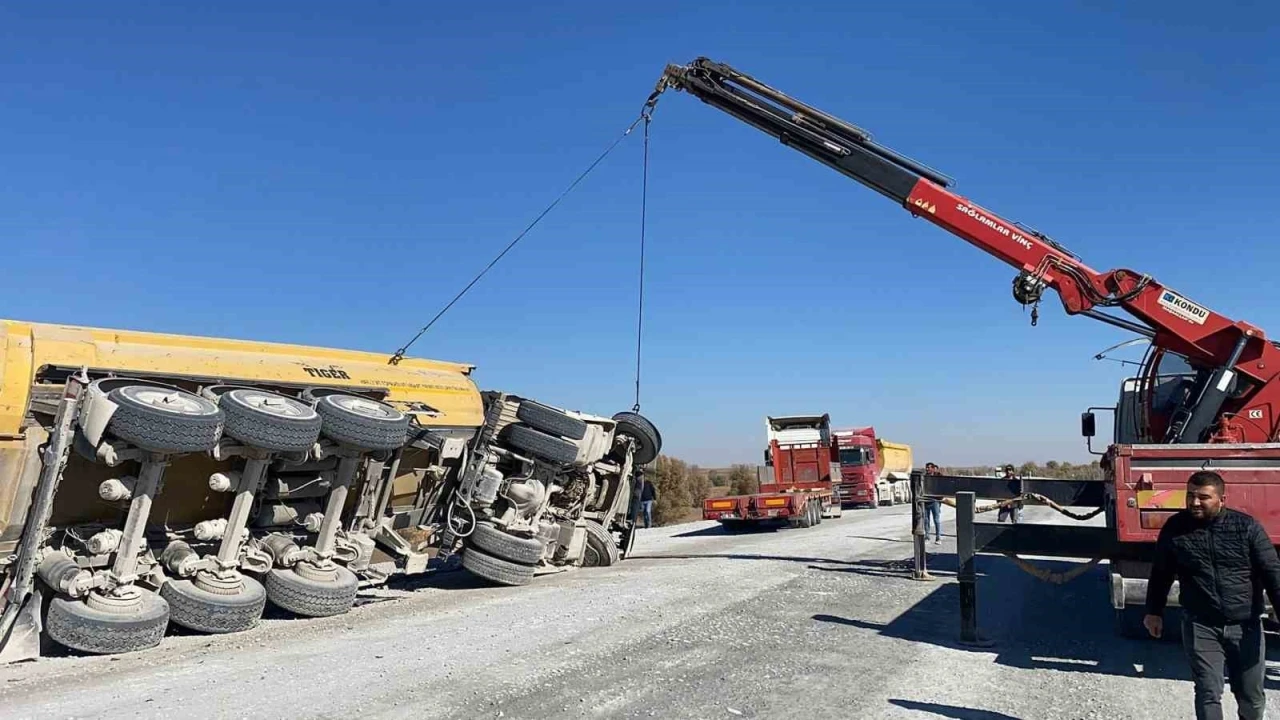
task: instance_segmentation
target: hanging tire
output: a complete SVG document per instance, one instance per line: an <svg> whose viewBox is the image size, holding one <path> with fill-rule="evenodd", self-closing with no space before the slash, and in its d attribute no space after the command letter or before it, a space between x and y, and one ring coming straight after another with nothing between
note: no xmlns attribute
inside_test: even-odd
<svg viewBox="0 0 1280 720"><path fill-rule="evenodd" d="M465 548L462 553L461 565L472 574L495 583L512 586L526 585L533 580L535 571L532 566L517 564L491 556L474 548Z"/></svg>
<svg viewBox="0 0 1280 720"><path fill-rule="evenodd" d="M225 416L225 434L246 445L260 449L279 452L302 452L311 448L319 435L323 419L315 409L295 399L271 392L250 388L237 388L219 395L218 404Z"/></svg>
<svg viewBox="0 0 1280 720"><path fill-rule="evenodd" d="M517 564L533 566L539 562L545 550L545 544L538 538L526 538L507 533L488 523L477 523L468 539L469 544L495 557Z"/></svg>
<svg viewBox="0 0 1280 720"><path fill-rule="evenodd" d="M519 405L517 412L517 418L528 426L551 435L572 440L580 440L586 435L587 423L579 418L573 417L553 408L534 401L526 400Z"/></svg>
<svg viewBox="0 0 1280 720"><path fill-rule="evenodd" d="M620 550L612 535L600 524L594 521L584 520L586 535L586 548L583 565L587 567L602 567L617 564L621 559Z"/></svg>
<svg viewBox="0 0 1280 720"><path fill-rule="evenodd" d="M317 580L298 574L294 568L275 568L267 573L265 587L268 599L276 606L299 616L312 617L323 617L343 614L349 611L354 604L359 583L354 573L344 567L336 566L337 576L330 580Z"/></svg>
<svg viewBox="0 0 1280 720"><path fill-rule="evenodd" d="M661 451L662 445L661 435L653 424L641 415L633 412L622 412L615 414L612 419L617 423L616 432L633 438L636 442L636 447L633 453L633 459L636 465L647 465L657 459Z"/></svg>
<svg viewBox="0 0 1280 720"><path fill-rule="evenodd" d="M506 433L506 442L512 447L553 463L565 465L574 463L578 459L579 448L573 442L552 436L524 425L515 424L508 426Z"/></svg>
<svg viewBox="0 0 1280 720"><path fill-rule="evenodd" d="M366 451L393 450L404 445L408 437L409 417L390 405L363 397L341 393L321 395L316 401L315 409L322 419L321 434L336 442Z"/></svg>
<svg viewBox="0 0 1280 720"><path fill-rule="evenodd" d="M90 654L119 654L152 648L160 644L169 621L169 607L166 601L154 593L143 591L140 604L129 612L111 612L89 607L84 601L58 595L51 601L45 623L48 636L57 643L71 649Z"/></svg>
<svg viewBox="0 0 1280 720"><path fill-rule="evenodd" d="M181 390L142 385L128 385L112 389L106 397L117 406L106 426L107 433L149 452L169 454L196 452L206 452L216 446L222 435L224 424L224 414L216 404L204 398Z"/></svg>
<svg viewBox="0 0 1280 720"><path fill-rule="evenodd" d="M241 575L243 584L241 592L229 595L214 593L203 588L191 580L170 580L162 586L160 594L169 604L171 622L187 629L213 634L242 632L253 628L258 624L266 604L267 595L263 586L253 578Z"/></svg>

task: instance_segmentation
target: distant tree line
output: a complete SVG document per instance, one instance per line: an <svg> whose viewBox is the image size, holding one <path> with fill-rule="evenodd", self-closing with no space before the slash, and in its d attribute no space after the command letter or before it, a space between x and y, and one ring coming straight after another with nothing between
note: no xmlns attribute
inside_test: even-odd
<svg viewBox="0 0 1280 720"><path fill-rule="evenodd" d="M1025 462L1016 468L1019 476L1074 480L1099 480L1104 477L1100 464L1096 461L1084 464L1074 464L1069 462L1049 461L1042 465L1034 462ZM991 475L1000 473L1001 464L996 466L948 467L940 467L941 472L950 475Z"/></svg>

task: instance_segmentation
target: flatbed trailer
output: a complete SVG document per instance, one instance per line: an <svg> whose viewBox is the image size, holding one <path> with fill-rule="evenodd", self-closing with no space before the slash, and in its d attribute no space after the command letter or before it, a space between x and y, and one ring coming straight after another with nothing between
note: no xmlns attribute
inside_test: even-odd
<svg viewBox="0 0 1280 720"><path fill-rule="evenodd" d="M769 522L786 522L793 527L807 528L821 523L822 519L840 517L842 512L836 487L840 477L837 449L832 439L829 414L769 417L765 418L769 445L765 452L767 474L761 476L757 493L706 499L703 506L703 519L718 521L728 529Z"/></svg>

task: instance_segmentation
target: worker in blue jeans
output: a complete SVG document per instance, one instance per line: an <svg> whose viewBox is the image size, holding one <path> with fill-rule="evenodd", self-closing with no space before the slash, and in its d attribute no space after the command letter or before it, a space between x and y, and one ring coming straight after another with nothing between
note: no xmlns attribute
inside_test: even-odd
<svg viewBox="0 0 1280 720"><path fill-rule="evenodd" d="M656 504L657 495L656 490L651 481L646 478L643 482L640 499L646 529L652 527L652 521L653 511Z"/></svg>
<svg viewBox="0 0 1280 720"><path fill-rule="evenodd" d="M940 513L941 503L938 498L930 497L925 500L924 532L926 537L929 532L930 521L932 521L935 537L934 544L940 544L941 530L941 520ZM933 463L927 463L925 467L925 475L935 475L940 474L938 466Z"/></svg>

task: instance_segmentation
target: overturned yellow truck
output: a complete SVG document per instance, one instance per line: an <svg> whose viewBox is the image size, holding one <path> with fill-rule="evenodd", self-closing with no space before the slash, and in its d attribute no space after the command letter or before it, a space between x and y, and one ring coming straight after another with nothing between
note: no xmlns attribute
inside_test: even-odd
<svg viewBox="0 0 1280 720"><path fill-rule="evenodd" d="M171 624L207 634L243 631L256 626L268 602L292 614L315 617L344 613L353 606L359 588L410 575L460 567L491 582L521 586L544 572L615 563L629 552L635 536L633 501L637 475L661 450L661 436L650 422L633 411L598 417L476 387L470 365L326 348L0 320L0 662L38 657L42 638L79 652L101 654L135 651L158 645Z"/></svg>

